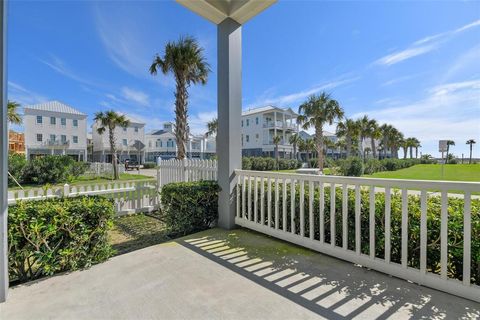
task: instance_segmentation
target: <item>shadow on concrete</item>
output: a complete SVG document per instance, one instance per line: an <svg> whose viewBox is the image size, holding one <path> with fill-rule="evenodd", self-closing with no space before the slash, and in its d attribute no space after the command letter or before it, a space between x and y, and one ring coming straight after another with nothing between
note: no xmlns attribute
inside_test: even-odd
<svg viewBox="0 0 480 320"><path fill-rule="evenodd" d="M179 244L268 289L323 317L330 319L350 319L354 318L381 319L393 318L436 319L471 319L480 318L480 304L445 293L424 287L321 254L254 232L242 229L232 231L212 230L175 240Z"/></svg>

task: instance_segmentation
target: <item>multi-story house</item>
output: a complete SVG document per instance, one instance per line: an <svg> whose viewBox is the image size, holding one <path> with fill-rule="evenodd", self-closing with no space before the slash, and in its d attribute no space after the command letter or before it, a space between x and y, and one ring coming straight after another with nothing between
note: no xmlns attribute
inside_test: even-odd
<svg viewBox="0 0 480 320"><path fill-rule="evenodd" d="M24 118L26 155L28 159L38 156L47 155L68 155L79 161L86 161L87 155L87 143L86 139L87 129L87 115L63 103L55 101L48 102L24 107Z"/></svg>
<svg viewBox="0 0 480 320"><path fill-rule="evenodd" d="M118 126L115 129L115 136L117 153L119 162L122 162L128 159L141 163L145 162L145 123L135 119L127 115L124 116L129 120L129 125L125 128ZM100 126L98 122L94 122L92 126L93 154L93 161L98 162L112 162L112 157L110 145L108 129L102 134L97 133Z"/></svg>
<svg viewBox="0 0 480 320"><path fill-rule="evenodd" d="M9 152L12 153L18 154L25 155L25 137L24 133L21 133L10 130L9 133L9 141L8 139L9 147Z"/></svg>
<svg viewBox="0 0 480 320"><path fill-rule="evenodd" d="M273 138L279 135L281 139L278 146L279 150L279 154L281 158L293 158L293 148L289 141L291 135L298 132L298 125L296 121L298 115L290 108L283 109L273 106L264 107L247 110L242 113L241 124L242 156L274 156L275 146Z"/></svg>

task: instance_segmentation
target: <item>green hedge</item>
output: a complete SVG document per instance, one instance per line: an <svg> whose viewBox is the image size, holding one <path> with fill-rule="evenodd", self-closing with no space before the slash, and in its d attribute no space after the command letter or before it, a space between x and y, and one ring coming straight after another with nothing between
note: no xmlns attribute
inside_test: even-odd
<svg viewBox="0 0 480 320"><path fill-rule="evenodd" d="M88 164L83 162L77 162L69 156L57 155L53 155L38 157L28 161L20 159L22 156L11 154L13 155L9 155L9 171L20 184L54 184L67 182L85 173L86 169L88 168ZM9 185L11 186L15 185L13 179L9 179Z"/></svg>
<svg viewBox="0 0 480 320"><path fill-rule="evenodd" d="M64 198L33 201L21 201L9 207L8 222L9 272L11 281L22 282L33 280L47 275L84 268L106 260L114 253L108 242L107 232L111 226L114 213L114 207L113 200L95 196L72 198Z"/></svg>
<svg viewBox="0 0 480 320"><path fill-rule="evenodd" d="M171 183L162 187L161 192L161 200L162 206L161 211L162 219L171 233L175 235L184 235L210 228L218 218L218 193L220 189L217 183L213 181L202 181L198 182L191 182Z"/></svg>
<svg viewBox="0 0 480 320"><path fill-rule="evenodd" d="M448 225L448 254L449 258L448 267L449 277L462 280L463 268L463 213L464 203L462 198L449 198L448 203L449 220ZM440 273L440 255L441 198L437 196L428 197L427 210L427 269L432 272ZM408 195L408 266L418 269L420 264L420 196ZM471 282L480 285L480 199L472 199L471 203L472 209ZM401 263L401 194L395 191L391 198L391 262ZM375 257L384 259L385 213L385 198L383 193L376 193L375 198ZM361 190L361 252L369 255L369 190ZM348 249L355 250L355 190L348 189ZM337 246L342 246L342 188L336 188L335 217L336 234L335 241ZM325 187L325 194L324 215L325 219L324 224L325 230L324 241L330 244L330 187ZM319 192L317 187L314 192L313 221L314 221L313 238L319 240ZM294 219L296 234L299 234L300 226L300 195L299 188L297 185L295 197L295 215ZM309 238L309 224L308 207L309 191L308 183L305 187L305 220L305 237ZM287 197L286 201L287 215L286 224L287 231L291 232L290 199L290 186L287 186ZM280 185L279 200L279 212L282 213L283 196L282 185ZM268 205L265 200L264 206L265 218L263 222L266 226L268 221L267 212ZM280 213L279 229L283 228L283 220ZM272 184L272 199L275 199L275 186ZM260 222L260 208L258 208L258 222ZM270 226L274 227L274 215ZM252 209L254 196L252 195ZM265 194L268 189L265 185ZM275 212L272 206L271 213Z"/></svg>
<svg viewBox="0 0 480 320"><path fill-rule="evenodd" d="M277 170L277 163L275 159L270 157L242 157L242 170L268 171ZM301 167L301 162L295 159L279 159L278 164L278 170L289 170L296 169Z"/></svg>
<svg viewBox="0 0 480 320"><path fill-rule="evenodd" d="M148 162L146 163L144 163L143 166L144 169L153 169L157 167L156 163Z"/></svg>
<svg viewBox="0 0 480 320"><path fill-rule="evenodd" d="M379 160L370 158L363 162L362 158L356 157L350 157L350 158L338 160L337 165L339 169L339 174L347 176L359 176L363 174L367 174L370 175L377 172L388 171L394 171L407 168L419 164L432 163L436 163L428 159L398 159L390 158Z"/></svg>

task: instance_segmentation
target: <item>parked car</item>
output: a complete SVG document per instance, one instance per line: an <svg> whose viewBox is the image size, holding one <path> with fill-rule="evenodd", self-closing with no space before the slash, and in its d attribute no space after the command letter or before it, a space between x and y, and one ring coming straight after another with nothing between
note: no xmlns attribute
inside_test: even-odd
<svg viewBox="0 0 480 320"><path fill-rule="evenodd" d="M137 161L129 160L131 159L126 159L124 163L125 165L125 171L131 170L135 170L135 168L138 172L140 169L140 165Z"/></svg>

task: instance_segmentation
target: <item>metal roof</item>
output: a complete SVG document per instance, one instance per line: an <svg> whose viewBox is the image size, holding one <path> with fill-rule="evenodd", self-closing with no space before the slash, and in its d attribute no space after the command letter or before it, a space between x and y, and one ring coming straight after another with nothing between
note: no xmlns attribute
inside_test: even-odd
<svg viewBox="0 0 480 320"><path fill-rule="evenodd" d="M57 112L62 113L80 115L85 116L87 115L70 106L65 104L58 101L49 101L49 102L32 105L24 106L24 110L28 109L52 112Z"/></svg>
<svg viewBox="0 0 480 320"><path fill-rule="evenodd" d="M296 116L299 115L290 108L282 108L274 106L269 105L269 106L260 107L256 108L249 109L242 112L242 116L252 115L253 114L276 110L282 112L289 112Z"/></svg>

